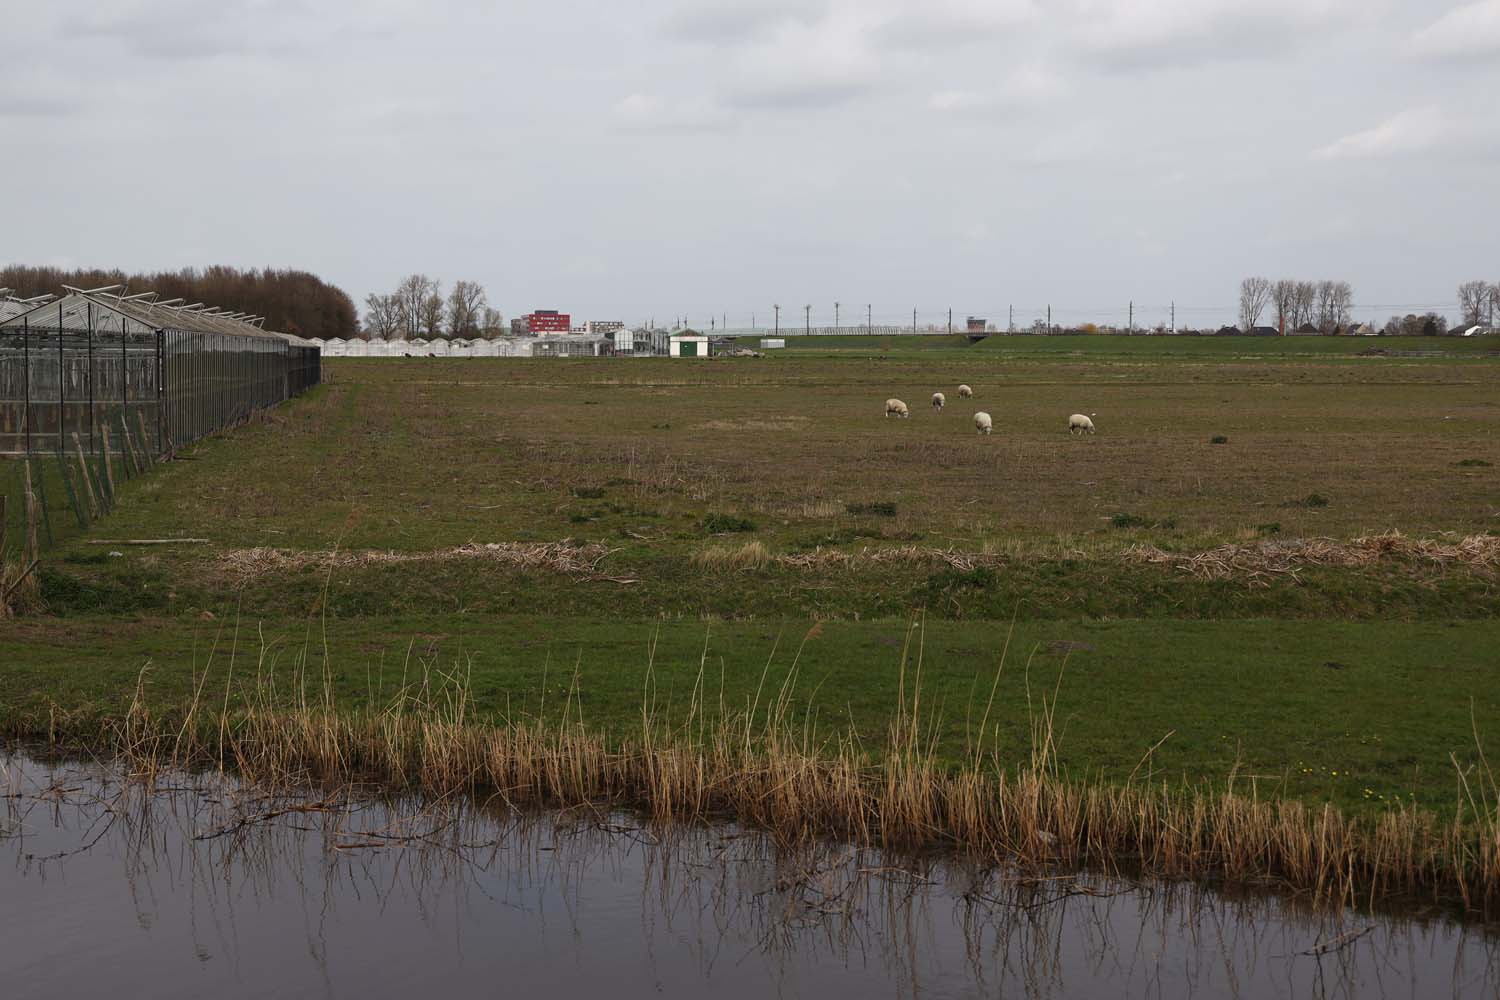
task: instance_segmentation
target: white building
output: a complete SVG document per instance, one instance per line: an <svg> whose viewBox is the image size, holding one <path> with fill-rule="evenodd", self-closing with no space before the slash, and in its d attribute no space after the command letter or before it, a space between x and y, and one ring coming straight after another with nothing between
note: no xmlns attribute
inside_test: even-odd
<svg viewBox="0 0 1500 1000"><path fill-rule="evenodd" d="M708 357L710 353L709 337L702 335L671 335L669 342L669 357Z"/></svg>

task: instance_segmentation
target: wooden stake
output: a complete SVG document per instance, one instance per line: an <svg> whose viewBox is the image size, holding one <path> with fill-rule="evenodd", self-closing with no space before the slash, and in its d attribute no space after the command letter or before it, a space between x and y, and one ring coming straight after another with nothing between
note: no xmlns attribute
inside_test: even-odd
<svg viewBox="0 0 1500 1000"><path fill-rule="evenodd" d="M121 448L124 467L129 478L137 478L141 472L141 464L137 456L135 447L131 439L128 425L123 410L118 419L118 424L121 435Z"/></svg>
<svg viewBox="0 0 1500 1000"><path fill-rule="evenodd" d="M26 517L26 547L22 566L35 565L39 559L38 527L40 519L37 500L33 485L30 460L28 456L23 462L23 475L25 491ZM28 570L15 584L25 583L24 593L34 593L37 585L36 578L30 575Z"/></svg>
<svg viewBox="0 0 1500 1000"><path fill-rule="evenodd" d="M138 409L137 413L141 452L148 466L154 466L156 461L155 455L151 446L144 419L143 413Z"/></svg>
<svg viewBox="0 0 1500 1000"><path fill-rule="evenodd" d="M102 447L102 461L104 472L106 491L112 506L116 490L112 464L110 456L110 430L107 422L102 422L100 428Z"/></svg>
<svg viewBox="0 0 1500 1000"><path fill-rule="evenodd" d="M10 618L10 611L7 597L8 591L6 584L7 575L5 553L6 517L7 498L4 492L0 490L0 591L0 619Z"/></svg>
<svg viewBox="0 0 1500 1000"><path fill-rule="evenodd" d="M89 517L92 521L100 516L100 506L88 468L87 462L78 433L74 431L71 436L74 444L84 492L89 510Z"/></svg>
<svg viewBox="0 0 1500 1000"><path fill-rule="evenodd" d="M66 457L59 453L56 457L60 474L68 500L74 513L80 530L87 530L88 524L87 510L74 486L72 475L69 469Z"/></svg>

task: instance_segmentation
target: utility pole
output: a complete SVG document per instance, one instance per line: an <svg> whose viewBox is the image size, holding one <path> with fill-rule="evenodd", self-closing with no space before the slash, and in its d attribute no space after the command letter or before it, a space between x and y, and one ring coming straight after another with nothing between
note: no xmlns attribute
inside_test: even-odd
<svg viewBox="0 0 1500 1000"><path fill-rule="evenodd" d="M779 336L779 304L775 304L773 308L775 312L775 325L774 329L777 336Z"/></svg>
<svg viewBox="0 0 1500 1000"><path fill-rule="evenodd" d="M948 310L947 329L947 333L951 336L953 331L952 326L952 310L950 306Z"/></svg>
<svg viewBox="0 0 1500 1000"><path fill-rule="evenodd" d="M1047 331L1050 335L1052 331L1052 312L1050 304L1047 307Z"/></svg>
<svg viewBox="0 0 1500 1000"><path fill-rule="evenodd" d="M1171 332L1175 335L1175 299L1171 303Z"/></svg>
<svg viewBox="0 0 1500 1000"><path fill-rule="evenodd" d="M811 306L809 304L805 306L805 334L810 336L810 312Z"/></svg>
<svg viewBox="0 0 1500 1000"><path fill-rule="evenodd" d="M1008 306L1008 332L1013 333L1014 331L1014 309L1013 304Z"/></svg>
<svg viewBox="0 0 1500 1000"><path fill-rule="evenodd" d="M914 306L913 312L913 316L912 331L915 335L917 331L917 310Z"/></svg>
<svg viewBox="0 0 1500 1000"><path fill-rule="evenodd" d="M836 301L835 304L835 332L837 333L839 329L839 313L840 303Z"/></svg>
<svg viewBox="0 0 1500 1000"><path fill-rule="evenodd" d="M1133 300L1130 300L1129 305L1128 333L1133 334Z"/></svg>
<svg viewBox="0 0 1500 1000"><path fill-rule="evenodd" d="M872 306L867 303L867 335L873 335L872 313L871 311Z"/></svg>

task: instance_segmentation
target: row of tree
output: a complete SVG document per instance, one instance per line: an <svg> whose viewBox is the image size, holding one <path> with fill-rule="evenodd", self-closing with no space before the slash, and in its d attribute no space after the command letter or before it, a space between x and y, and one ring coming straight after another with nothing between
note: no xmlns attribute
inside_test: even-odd
<svg viewBox="0 0 1500 1000"><path fill-rule="evenodd" d="M504 333L502 317L499 311L490 307L483 286L476 282L459 280L445 297L440 282L423 274L412 274L402 280L394 292L384 295L373 293L366 298L363 333L367 339L382 340L495 337Z"/></svg>
<svg viewBox="0 0 1500 1000"><path fill-rule="evenodd" d="M1353 288L1347 281L1305 281L1290 279L1271 280L1263 277L1251 277L1243 280L1240 287L1239 326L1248 333L1261 324L1262 317L1270 310L1277 330L1289 332L1311 325L1326 333L1332 333L1346 327L1350 322L1353 305Z"/></svg>
<svg viewBox="0 0 1500 1000"><path fill-rule="evenodd" d="M118 270L17 266L0 269L0 287L11 288L20 299L60 291L62 285L84 288L124 285L127 294L156 290L164 301L176 298L222 307L227 312L244 312L265 317L264 328L310 338L348 338L358 331L358 315L353 300L341 289L307 272L289 269L241 269L221 265L164 272L128 274Z"/></svg>
<svg viewBox="0 0 1500 1000"><path fill-rule="evenodd" d="M1462 283L1458 287L1458 298L1464 324L1470 326L1484 324L1492 326L1496 312L1500 312L1500 281L1493 284L1477 280Z"/></svg>

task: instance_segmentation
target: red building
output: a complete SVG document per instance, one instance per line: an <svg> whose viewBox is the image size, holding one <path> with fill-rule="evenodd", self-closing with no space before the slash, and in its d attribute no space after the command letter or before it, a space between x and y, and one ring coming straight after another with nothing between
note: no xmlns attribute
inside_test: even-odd
<svg viewBox="0 0 1500 1000"><path fill-rule="evenodd" d="M570 314L561 313L556 310L537 310L525 316L529 332L533 335L549 333L568 333L571 329L571 318Z"/></svg>

